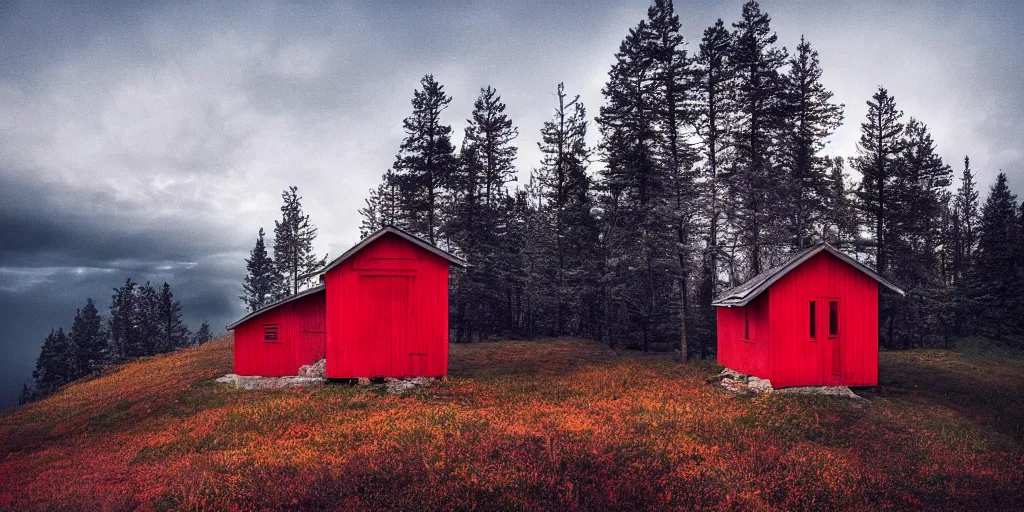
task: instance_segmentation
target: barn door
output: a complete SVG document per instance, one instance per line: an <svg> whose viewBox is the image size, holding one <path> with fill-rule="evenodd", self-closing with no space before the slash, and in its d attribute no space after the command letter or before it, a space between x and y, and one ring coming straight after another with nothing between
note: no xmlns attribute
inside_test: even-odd
<svg viewBox="0 0 1024 512"><path fill-rule="evenodd" d="M365 352L361 356L369 363L370 377L407 375L409 368L410 352L415 349L411 340L417 339L410 321L411 315L410 293L414 277L402 275L365 275L360 277L360 286L364 290L362 296L366 299L362 308L363 320L360 324L365 331L361 333Z"/></svg>

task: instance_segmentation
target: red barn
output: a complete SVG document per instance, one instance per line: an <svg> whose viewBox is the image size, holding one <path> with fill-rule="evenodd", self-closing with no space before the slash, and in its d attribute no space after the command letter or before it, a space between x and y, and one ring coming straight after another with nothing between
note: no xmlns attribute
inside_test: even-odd
<svg viewBox="0 0 1024 512"><path fill-rule="evenodd" d="M444 376L448 371L448 277L450 264L465 268L466 262L401 229L389 226L374 233L328 264L322 275L323 284L277 302L245 317L227 328L235 330L234 362L236 374L270 376L295 375L300 367L326 357L328 378Z"/></svg>
<svg viewBox="0 0 1024 512"><path fill-rule="evenodd" d="M859 386L876 386L878 381L878 293L881 285L903 296L903 291L864 265L826 244L820 244L797 253L785 263L760 274L741 285L724 292L712 304L717 307L718 363L742 373L769 379L774 387L834 385Z"/></svg>

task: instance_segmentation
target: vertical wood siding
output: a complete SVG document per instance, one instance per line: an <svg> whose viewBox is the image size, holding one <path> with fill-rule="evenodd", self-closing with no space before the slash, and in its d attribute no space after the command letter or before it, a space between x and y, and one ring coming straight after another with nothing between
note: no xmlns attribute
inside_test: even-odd
<svg viewBox="0 0 1024 512"><path fill-rule="evenodd" d="M762 294L746 306L738 307L717 307L718 323L718 360L720 364L746 374L764 376L769 373L769 347L770 327L769 320L770 306L766 296ZM744 337L746 329L748 336Z"/></svg>
<svg viewBox="0 0 1024 512"><path fill-rule="evenodd" d="M300 366L312 363L324 358L326 348L325 323L325 293L318 292L279 306L255 317L236 327L234 337L234 372L239 375L278 376L296 375ZM264 329L265 325L278 325L278 342L264 341Z"/></svg>
<svg viewBox="0 0 1024 512"><path fill-rule="evenodd" d="M790 272L772 285L768 292L773 310L771 334L773 339L770 378L775 386L824 385L877 385L878 357L878 283L846 263L823 251ZM839 310L838 343L828 337L828 303L831 299L837 301ZM816 341L809 338L809 303L816 299L817 326ZM838 373L833 361L836 349L839 356Z"/></svg>
<svg viewBox="0 0 1024 512"><path fill-rule="evenodd" d="M717 307L718 362L743 373L770 379L775 387L822 385L875 386L878 381L878 283L855 268L826 252L821 252L788 273L745 307ZM828 336L828 301L838 301L839 317L837 341ZM810 334L810 301L815 301L816 335L813 339ZM751 337L744 341L744 314L749 315ZM834 368L837 354L839 367Z"/></svg>
<svg viewBox="0 0 1024 512"><path fill-rule="evenodd" d="M448 262L441 258L397 236L385 235L327 273L325 279L327 295L327 376L333 378L442 376L447 374L448 350Z"/></svg>

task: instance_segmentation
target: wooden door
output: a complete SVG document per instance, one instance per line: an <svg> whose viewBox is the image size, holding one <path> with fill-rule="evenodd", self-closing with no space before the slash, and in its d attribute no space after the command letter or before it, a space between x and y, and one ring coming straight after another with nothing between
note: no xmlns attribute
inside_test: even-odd
<svg viewBox="0 0 1024 512"><path fill-rule="evenodd" d="M841 313L842 309L839 298L831 297L822 299L823 306L822 311L823 320L822 325L827 343L825 349L828 362L825 366L826 370L825 379L826 384L837 385L842 384L842 360Z"/></svg>
<svg viewBox="0 0 1024 512"><path fill-rule="evenodd" d="M808 329L809 341L813 343L818 356L820 370L817 374L817 385L840 385L842 381L842 329L841 306L840 299L835 297L821 297L808 300Z"/></svg>
<svg viewBox="0 0 1024 512"><path fill-rule="evenodd" d="M324 310L326 305L322 302L315 302L309 305L301 316L300 337L301 364L307 364L315 362L326 357L326 338L325 317Z"/></svg>

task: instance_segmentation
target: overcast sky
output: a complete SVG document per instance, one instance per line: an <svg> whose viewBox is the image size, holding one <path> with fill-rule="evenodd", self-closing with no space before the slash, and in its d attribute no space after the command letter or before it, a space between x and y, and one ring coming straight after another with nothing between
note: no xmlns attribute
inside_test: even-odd
<svg viewBox="0 0 1024 512"><path fill-rule="evenodd" d="M285 186L296 184L320 233L318 250L338 254L358 239L358 207L394 159L413 92L423 74L433 73L454 99L444 117L459 138L479 89L488 84L498 89L518 130L520 176L538 164L539 127L550 116L556 83L564 81L568 92L581 95L592 118L602 103L600 91L621 39L646 14L647 0L598 2L371 2L324 6L273 2L224 8L216 2L119 5L45 2L0 3L0 313L6 331L0 336L0 407L15 400L50 327L69 327L76 308L92 296L106 315L112 289L130 276L139 281L170 282L193 329L205 319L217 330L243 313L237 296L246 256L261 225L271 232ZM985 189L1000 169L1009 173L1015 191L1022 192L1024 117L1020 23L1024 10L1019 2L763 2L781 43L792 50L802 33L819 50L826 84L846 107L846 121L827 149L832 154L853 156L866 101L879 84L888 87L901 109L929 125L942 156L958 173L968 153ZM695 49L703 30L720 17L730 24L740 16L741 0L677 3L686 36Z"/></svg>

